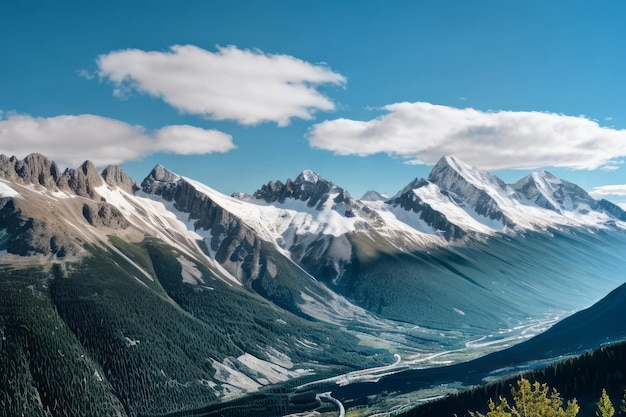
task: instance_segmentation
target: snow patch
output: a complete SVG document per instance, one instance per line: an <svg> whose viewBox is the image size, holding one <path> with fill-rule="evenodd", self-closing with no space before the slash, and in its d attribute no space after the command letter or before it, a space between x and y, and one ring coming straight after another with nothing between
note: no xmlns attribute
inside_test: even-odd
<svg viewBox="0 0 626 417"><path fill-rule="evenodd" d="M192 284L199 285L204 283L202 279L202 273L198 269L195 263L183 256L179 256L177 259L182 267L182 274L183 282Z"/></svg>
<svg viewBox="0 0 626 417"><path fill-rule="evenodd" d="M438 186L432 182L427 185L414 189L413 192L417 197L426 202L435 210L441 213L452 223L463 228L465 230L470 230L485 234L492 234L494 229L480 222L472 217L467 211L460 207L449 197L443 194Z"/></svg>
<svg viewBox="0 0 626 417"><path fill-rule="evenodd" d="M140 344L140 340L134 340L125 336L124 338L125 344L126 342L127 347L132 347L137 345Z"/></svg>
<svg viewBox="0 0 626 417"><path fill-rule="evenodd" d="M112 244L108 244L107 246L116 253L123 258L140 272L147 278L152 281L154 281L154 278L146 271L140 266L132 260L121 251L113 245Z"/></svg>
<svg viewBox="0 0 626 417"><path fill-rule="evenodd" d="M9 186L7 181L4 180L0 180L0 198L8 198L15 197L19 195L19 193Z"/></svg>
<svg viewBox="0 0 626 417"><path fill-rule="evenodd" d="M265 353L271 363L275 364L283 368L287 369L291 369L294 365L289 356L277 350L271 346L267 346ZM276 321L282 320L282 324L287 324L281 318Z"/></svg>
<svg viewBox="0 0 626 417"><path fill-rule="evenodd" d="M238 361L250 369L256 372L267 381L272 384L282 382L287 380L291 377L296 375L294 373L274 363L260 359L248 353L245 353L237 358ZM263 383L258 377L256 379L264 385L268 384L267 382Z"/></svg>
<svg viewBox="0 0 626 417"><path fill-rule="evenodd" d="M215 370L214 378L219 381L236 388L244 393L257 391L261 386L260 384L241 372L235 369L235 366L231 359L225 358L222 364L212 359L212 365Z"/></svg>

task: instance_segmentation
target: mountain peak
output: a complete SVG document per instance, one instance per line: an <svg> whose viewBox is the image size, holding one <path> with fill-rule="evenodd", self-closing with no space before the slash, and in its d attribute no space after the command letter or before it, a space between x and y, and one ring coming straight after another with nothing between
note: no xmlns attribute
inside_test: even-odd
<svg viewBox="0 0 626 417"><path fill-rule="evenodd" d="M12 158L8 161L14 161L14 169L17 175L26 183L37 184L49 189L53 189L56 187L56 183L61 176L61 172L55 162L50 160L42 154L36 153L31 153L22 160L21 161L16 158Z"/></svg>
<svg viewBox="0 0 626 417"><path fill-rule="evenodd" d="M542 171L537 171L532 173L531 176L537 181L542 180L546 180L551 182L558 183L562 182L562 180L556 176L549 172L545 170L540 170Z"/></svg>
<svg viewBox="0 0 626 417"><path fill-rule="evenodd" d="M541 207L560 212L561 210L570 211L576 210L582 206L587 206L592 209L596 208L597 202L587 192L577 185L561 179L546 171L540 171L528 175L512 185L513 189L525 197Z"/></svg>
<svg viewBox="0 0 626 417"><path fill-rule="evenodd" d="M159 164L157 164L150 173L148 177L152 177L156 180L162 182L166 182L170 183L179 181L181 178L179 175Z"/></svg>
<svg viewBox="0 0 626 417"><path fill-rule="evenodd" d="M279 179L275 182L271 181L263 186L253 194L253 198L257 199L261 199L269 203L275 202L284 203L286 199L293 199L303 201L307 201L307 206L321 208L322 204L326 201L331 193L336 193L340 195L341 199L350 198L347 192L333 183L323 178L318 174L310 170L303 170L293 182L290 178L283 184Z"/></svg>
<svg viewBox="0 0 626 417"><path fill-rule="evenodd" d="M428 178L429 181L434 183L445 189L453 188L457 188L459 181L470 184L477 188L483 189L485 186L505 189L507 186L500 178L488 172L472 166L453 156L444 156L434 166Z"/></svg>
<svg viewBox="0 0 626 417"><path fill-rule="evenodd" d="M159 164L157 164L146 178L141 182L141 189L148 194L161 194L165 191L175 188L178 183L182 180L182 177Z"/></svg>
<svg viewBox="0 0 626 417"><path fill-rule="evenodd" d="M462 175L463 167L466 172L472 168L453 157L454 156L445 156L440 158L431 171L428 178L429 181L437 183L439 181L451 175Z"/></svg>
<svg viewBox="0 0 626 417"><path fill-rule="evenodd" d="M384 201L389 199L390 198L388 195L384 193L380 193L374 190L368 190L360 199L360 200L365 201Z"/></svg>
<svg viewBox="0 0 626 417"><path fill-rule="evenodd" d="M118 187L127 192L132 194L140 188L138 186L119 165L109 165L102 171L101 175L105 182L109 185L114 187Z"/></svg>
<svg viewBox="0 0 626 417"><path fill-rule="evenodd" d="M62 175L58 180L56 184L59 188L68 189L80 196L90 198L95 198L97 195L95 188L103 184L103 181L92 162L87 160L77 169L66 169Z"/></svg>
<svg viewBox="0 0 626 417"><path fill-rule="evenodd" d="M307 182L305 183L310 183L314 184L321 180L322 178L320 175L313 171L308 169L302 171L296 178L295 182L298 183Z"/></svg>

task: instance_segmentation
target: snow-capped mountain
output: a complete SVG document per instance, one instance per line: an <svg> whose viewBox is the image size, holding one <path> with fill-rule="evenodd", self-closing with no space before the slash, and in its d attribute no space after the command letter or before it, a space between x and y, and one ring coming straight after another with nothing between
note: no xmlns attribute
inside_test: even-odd
<svg viewBox="0 0 626 417"><path fill-rule="evenodd" d="M596 201L580 188L542 171L509 186L492 174L469 166L451 156L440 159L427 179L415 179L391 198L372 192L357 200L348 191L310 170L304 171L293 180L269 181L252 195L236 194L230 196L157 165L138 186L119 166L109 166L99 173L89 160L76 169L62 170L43 155L33 154L21 159L0 155L0 292L11 301L0 305L0 330L17 356L26 348L22 340L44 340L52 332L46 327L36 334L20 334L33 327L29 317L65 329L62 343L90 358L82 372L106 384L98 404L109 404L120 416L122 408L156 414L171 412L166 406L128 395L119 401L111 392L123 392L147 374L145 391L160 396L164 387L189 387L190 397L203 404L230 395L238 395L311 372L352 366L362 356L364 367L390 358L389 352L373 350L357 342L373 337L396 349L425 352L463 348L470 339L491 335L499 343L515 343L563 315L588 306L625 280L621 247L626 246L626 212L606 200ZM61 348L44 344L42 348L56 359ZM158 347L166 345L180 353L173 356ZM47 381L37 379L25 386L45 385Z"/></svg>
<svg viewBox="0 0 626 417"><path fill-rule="evenodd" d="M448 240L463 238L468 234L518 233L527 230L546 230L550 228L560 228L575 227L601 229L616 227L624 229L626 225L622 220L624 211L608 201L597 201L581 188L544 171L531 174L512 185L508 185L491 173L474 168L450 156L441 159L434 167L427 180L415 180L389 201L392 206L404 208L414 213L437 233L441 234Z"/></svg>
<svg viewBox="0 0 626 417"><path fill-rule="evenodd" d="M604 199L597 200L590 196L587 192L577 185L561 179L545 171L532 173L511 186L524 197L540 207L554 211L581 224L595 225L608 224L613 220L624 221L624 211L618 206Z"/></svg>
<svg viewBox="0 0 626 417"><path fill-rule="evenodd" d="M453 157L444 157L434 167L428 179L415 179L386 202L375 193L370 200L354 199L347 191L310 170L304 171L293 180L269 182L251 196L228 197L192 179L179 176L158 164L138 187L118 166L107 167L100 176L88 160L77 169L60 170L55 163L36 153L20 160L0 155L0 169L4 193L50 200L45 203L71 205L71 209L58 210L63 223L76 225L76 218L87 221L91 226L127 230L140 230L164 240L193 256L200 255L230 281L243 285L262 285L265 276L275 276L277 257L285 257L315 277L341 286L343 277L349 276L353 262L380 253L406 253L449 245L464 245L468 239L482 239L500 234L511 235L532 231L578 228L593 230L626 229L626 212L606 200L597 201L579 187L545 172L535 173L510 186L492 174L472 167ZM22 255L48 252L57 256L80 253L80 245L72 236L89 241L103 238L99 232L39 223L37 215L32 215L34 232L11 226L5 229L5 251ZM27 204L24 197L5 200L2 210L4 220L23 214L37 214L44 203ZM85 201L79 204L72 196L83 197Z"/></svg>

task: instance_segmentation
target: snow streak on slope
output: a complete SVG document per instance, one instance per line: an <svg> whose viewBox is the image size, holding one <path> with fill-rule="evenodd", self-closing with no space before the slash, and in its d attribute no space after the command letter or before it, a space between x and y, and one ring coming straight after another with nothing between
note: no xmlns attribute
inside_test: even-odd
<svg viewBox="0 0 626 417"><path fill-rule="evenodd" d="M443 239L439 237L435 229L420 218L418 214L400 207L391 205L381 200L376 201L362 201L366 206L376 211L384 221L383 225L373 227L376 231L387 238L401 251L406 251L407 249L420 248L435 245L440 245L446 243Z"/></svg>
<svg viewBox="0 0 626 417"><path fill-rule="evenodd" d="M478 215L471 209L466 208L465 210L455 203L448 197L442 194L438 186L431 183L427 185L413 190L413 191L422 201L426 201L433 209L441 213L452 223L463 228L463 229L485 234L490 234L499 226L501 229L502 224L498 222L493 222L488 219ZM480 217L483 221L487 220L487 225L476 219Z"/></svg>
<svg viewBox="0 0 626 417"><path fill-rule="evenodd" d="M159 197L139 192L135 196L120 189L104 185L96 188L96 191L110 203L115 205L134 226L155 236L193 258L200 258L206 260L211 266L225 277L232 283L240 284L239 280L234 277L223 268L212 258L205 255L197 242L205 238L197 233L193 224L187 213L183 213L176 209L173 203L165 201Z"/></svg>
<svg viewBox="0 0 626 417"><path fill-rule="evenodd" d="M19 195L17 191L10 187L5 180L0 180L0 198L9 197L15 197Z"/></svg>

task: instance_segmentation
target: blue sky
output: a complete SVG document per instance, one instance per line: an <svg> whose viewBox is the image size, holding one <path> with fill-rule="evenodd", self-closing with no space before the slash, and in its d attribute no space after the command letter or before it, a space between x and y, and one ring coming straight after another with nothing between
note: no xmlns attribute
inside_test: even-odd
<svg viewBox="0 0 626 417"><path fill-rule="evenodd" d="M448 153L476 166L493 171L510 183L536 169L545 169L615 202L626 204L626 113L626 31L623 27L626 3L618 1L304 1L225 1L147 2L114 0L106 2L34 1L4 2L0 7L0 152L21 157L36 150L71 168L88 158L100 165L119 163L139 182L157 162L227 194L237 191L252 192L270 180L293 178L304 169L312 169L358 197L370 188L392 194L416 177L426 177L436 159Z"/></svg>

